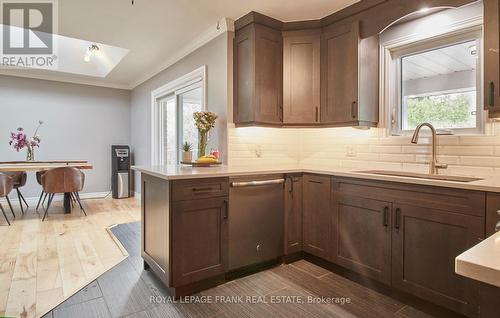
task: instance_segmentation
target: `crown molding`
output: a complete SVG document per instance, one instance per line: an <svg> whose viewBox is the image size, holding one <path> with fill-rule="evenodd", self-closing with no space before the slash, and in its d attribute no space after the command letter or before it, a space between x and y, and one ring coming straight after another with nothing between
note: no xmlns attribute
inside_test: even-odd
<svg viewBox="0 0 500 318"><path fill-rule="evenodd" d="M210 27L204 32L194 39L184 47L176 54L171 57L162 64L152 70L148 72L130 85L130 90L140 85L174 64L188 55L198 49L218 36L227 32L234 32L234 20L227 18L222 18Z"/></svg>
<svg viewBox="0 0 500 318"><path fill-rule="evenodd" d="M85 85L108 88L127 90L131 89L129 85L115 83L109 82L101 82L91 79L70 78L63 75L49 74L33 74L22 72L17 71L19 70L7 70L3 69L5 70L0 70L0 75L6 76L26 78L44 80L57 82L61 82L73 84Z"/></svg>
<svg viewBox="0 0 500 318"><path fill-rule="evenodd" d="M34 74L21 70L0 69L0 75L44 80L61 82L84 85L118 89L131 90L138 86L174 64L220 35L229 32L234 32L234 20L227 18L220 19L197 37L191 41L163 63L141 76L137 79L132 81L128 84L124 84L109 82L105 82L92 79L71 77L71 76L60 75L54 72L50 74Z"/></svg>

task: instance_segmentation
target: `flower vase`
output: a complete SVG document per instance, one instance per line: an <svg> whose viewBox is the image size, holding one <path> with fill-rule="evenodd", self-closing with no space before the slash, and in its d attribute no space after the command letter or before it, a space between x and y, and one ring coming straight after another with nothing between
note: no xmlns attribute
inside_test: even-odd
<svg viewBox="0 0 500 318"><path fill-rule="evenodd" d="M198 157L200 157L205 156L208 139L208 132L199 132L198 151Z"/></svg>
<svg viewBox="0 0 500 318"><path fill-rule="evenodd" d="M27 149L26 158L27 161L34 161L34 149L32 147L28 147Z"/></svg>

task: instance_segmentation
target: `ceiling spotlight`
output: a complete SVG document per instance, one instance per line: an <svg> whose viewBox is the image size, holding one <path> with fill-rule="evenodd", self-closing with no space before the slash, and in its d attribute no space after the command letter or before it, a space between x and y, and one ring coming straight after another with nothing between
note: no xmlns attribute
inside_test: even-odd
<svg viewBox="0 0 500 318"><path fill-rule="evenodd" d="M91 44L93 45L89 46L84 57L84 61L86 62L90 62L91 58L92 54L93 55L100 50L98 45L96 44Z"/></svg>

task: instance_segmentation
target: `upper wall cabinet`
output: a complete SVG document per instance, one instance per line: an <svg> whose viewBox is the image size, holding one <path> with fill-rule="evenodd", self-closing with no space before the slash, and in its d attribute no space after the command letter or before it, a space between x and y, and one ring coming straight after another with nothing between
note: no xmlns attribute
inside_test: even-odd
<svg viewBox="0 0 500 318"><path fill-rule="evenodd" d="M378 76L378 37L376 36L360 40L359 29L359 20L346 24L338 25L334 24L324 29L322 36L322 65L321 84L322 88L321 123L342 126L376 126L378 119Z"/></svg>
<svg viewBox="0 0 500 318"><path fill-rule="evenodd" d="M489 111L489 117L500 117L500 34L500 0L484 0L483 5L484 3L484 101L485 109Z"/></svg>
<svg viewBox="0 0 500 318"><path fill-rule="evenodd" d="M283 57L284 61L283 92L284 98L283 123L292 125L295 124L311 124L320 122L320 44L321 32L320 28L319 29L294 31L283 32Z"/></svg>
<svg viewBox="0 0 500 318"><path fill-rule="evenodd" d="M282 121L282 91L283 87L282 80L283 69L282 64L282 41L281 32L266 26L255 23L252 23L237 31L234 42L234 122L241 126L249 126L258 124L265 125L280 125Z"/></svg>

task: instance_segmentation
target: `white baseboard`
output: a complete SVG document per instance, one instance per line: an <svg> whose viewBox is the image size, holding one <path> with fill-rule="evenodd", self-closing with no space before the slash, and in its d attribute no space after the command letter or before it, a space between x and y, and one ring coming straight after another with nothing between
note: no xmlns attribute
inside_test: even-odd
<svg viewBox="0 0 500 318"><path fill-rule="evenodd" d="M96 192L80 193L80 197L82 200L87 199L103 199L111 195L111 191L107 191L105 192ZM35 205L38 203L39 197L27 197L26 200L29 205ZM18 201L17 194L14 192L9 195L9 198L12 204L18 204ZM56 194L53 200L56 201L62 201L63 199L63 194ZM7 203L4 197L0 201L1 204L5 204Z"/></svg>

